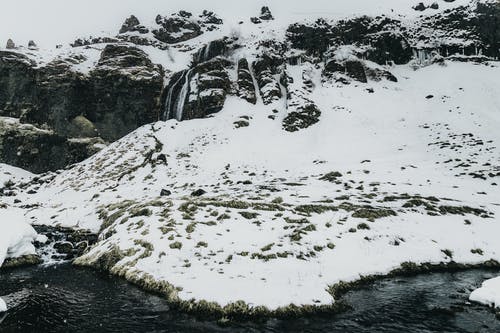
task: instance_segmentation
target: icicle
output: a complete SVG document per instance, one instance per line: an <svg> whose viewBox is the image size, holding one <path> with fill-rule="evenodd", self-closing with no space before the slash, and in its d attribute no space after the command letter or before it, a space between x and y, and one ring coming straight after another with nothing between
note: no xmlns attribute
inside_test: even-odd
<svg viewBox="0 0 500 333"><path fill-rule="evenodd" d="M176 118L179 122L180 121L182 120L183 112L186 98L189 91L190 75L192 71L192 69L188 70L190 71L185 72L184 77L184 83L176 103Z"/></svg>

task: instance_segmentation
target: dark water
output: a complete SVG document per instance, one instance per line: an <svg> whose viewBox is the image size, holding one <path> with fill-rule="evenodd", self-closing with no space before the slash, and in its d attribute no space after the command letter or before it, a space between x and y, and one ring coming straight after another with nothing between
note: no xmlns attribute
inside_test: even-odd
<svg viewBox="0 0 500 333"><path fill-rule="evenodd" d="M169 309L168 304L159 297L145 293L125 282L91 270L74 268L68 265L37 267L0 272L0 293L6 300L10 309L6 315L0 315L0 332L291 332L454 332L500 332L500 322L490 310L481 306L467 303L468 292L479 285L484 279L499 275L500 271L473 270L455 273L440 273L411 277L387 279L348 293L344 299L355 309L342 314L287 320L269 320L260 322L238 323L223 328L213 321L204 321Z"/></svg>

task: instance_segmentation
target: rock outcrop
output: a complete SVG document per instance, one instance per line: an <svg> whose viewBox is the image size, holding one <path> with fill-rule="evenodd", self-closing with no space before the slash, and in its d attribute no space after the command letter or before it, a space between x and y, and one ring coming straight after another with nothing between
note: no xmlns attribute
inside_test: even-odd
<svg viewBox="0 0 500 333"><path fill-rule="evenodd" d="M53 170L61 169L71 164L79 162L89 157L97 152L104 147L104 143L100 138L71 139L58 135L51 131L39 129L32 125L22 124L11 118L0 118L0 162L17 166L35 173L40 173Z"/></svg>

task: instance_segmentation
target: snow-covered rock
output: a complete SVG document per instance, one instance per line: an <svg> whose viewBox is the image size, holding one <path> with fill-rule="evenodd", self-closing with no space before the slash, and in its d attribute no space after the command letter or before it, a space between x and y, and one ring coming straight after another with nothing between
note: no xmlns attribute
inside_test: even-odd
<svg viewBox="0 0 500 333"><path fill-rule="evenodd" d="M480 303L491 307L500 309L500 277L488 280L483 283L481 287L472 292L469 299L472 301Z"/></svg>

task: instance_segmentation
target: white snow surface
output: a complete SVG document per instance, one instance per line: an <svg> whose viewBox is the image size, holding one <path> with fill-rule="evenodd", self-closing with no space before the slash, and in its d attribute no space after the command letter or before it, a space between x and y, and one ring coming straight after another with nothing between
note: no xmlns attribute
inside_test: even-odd
<svg viewBox="0 0 500 333"><path fill-rule="evenodd" d="M7 306L4 300L0 297L0 313L2 312L6 312L7 310Z"/></svg>
<svg viewBox="0 0 500 333"><path fill-rule="evenodd" d="M500 277L496 277L498 278L491 279L484 282L481 287L476 290L472 292L469 299L472 301L476 302L496 308L500 308Z"/></svg>
<svg viewBox="0 0 500 333"><path fill-rule="evenodd" d="M13 207L0 201L0 251L0 267L6 258L14 258L30 254L35 254L35 248L32 243L37 239L38 235L29 223L21 209ZM0 164L0 182L2 186L9 181L16 182L25 181L34 176L30 173L18 168L3 164Z"/></svg>

